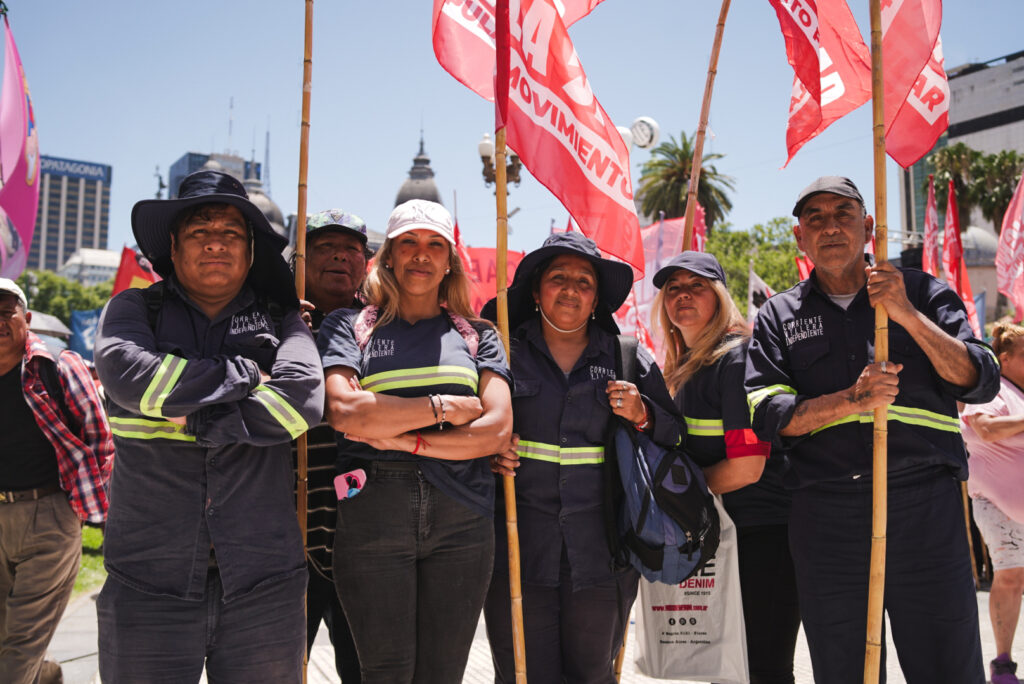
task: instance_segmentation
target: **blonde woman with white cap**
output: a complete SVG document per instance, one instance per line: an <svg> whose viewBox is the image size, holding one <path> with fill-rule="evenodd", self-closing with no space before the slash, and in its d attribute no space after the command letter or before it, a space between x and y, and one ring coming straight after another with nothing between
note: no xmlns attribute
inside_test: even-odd
<svg viewBox="0 0 1024 684"><path fill-rule="evenodd" d="M453 219L440 204L413 199L395 208L389 219L387 235L363 287L369 304L362 312L336 311L323 322L318 343L327 377L326 419L339 433L338 473L350 474L340 492L334 558L335 583L359 653L363 682L461 682L493 565L494 480L486 457L508 446L512 422L508 371L504 351L494 327L474 317L469 305L469 282L455 249Z"/></svg>

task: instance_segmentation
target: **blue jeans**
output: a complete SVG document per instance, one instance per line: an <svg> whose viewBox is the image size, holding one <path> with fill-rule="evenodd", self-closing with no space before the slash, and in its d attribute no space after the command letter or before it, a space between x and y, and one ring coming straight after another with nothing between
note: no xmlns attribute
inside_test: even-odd
<svg viewBox="0 0 1024 684"><path fill-rule="evenodd" d="M891 476L889 485L886 572L884 602L901 668L909 684L985 684L976 599L958 483L946 471L932 471ZM801 614L816 681L831 684L859 684L863 681L871 530L872 488L869 477L808 487L794 491L789 530ZM884 641L880 682L885 682Z"/></svg>
<svg viewBox="0 0 1024 684"><path fill-rule="evenodd" d="M250 684L254 682L299 683L305 644L304 594L307 577L305 571L256 589L227 603L222 602L223 593L218 570L210 569L204 598L197 602L139 592L108 576L97 600L99 639L99 665L101 680L108 684L190 683L199 682L205 664L208 680L211 684L224 683Z"/></svg>
<svg viewBox="0 0 1024 684"><path fill-rule="evenodd" d="M494 540L492 520L473 511L441 492L426 480L415 462L375 462L368 469L368 481L359 495L339 502L333 561L334 580L356 644L364 684L438 683L453 684L461 682L493 566Z"/></svg>

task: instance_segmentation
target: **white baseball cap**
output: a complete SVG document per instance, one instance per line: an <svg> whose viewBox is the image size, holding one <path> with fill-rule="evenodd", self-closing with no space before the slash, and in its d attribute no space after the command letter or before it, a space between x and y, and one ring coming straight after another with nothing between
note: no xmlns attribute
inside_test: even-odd
<svg viewBox="0 0 1024 684"><path fill-rule="evenodd" d="M22 309L27 311L27 299L22 289L12 280L5 278L0 278L0 294L8 294L15 295L18 299Z"/></svg>
<svg viewBox="0 0 1024 684"><path fill-rule="evenodd" d="M433 231L444 237L451 245L455 246L454 227L453 220L449 212L439 203L420 199L413 199L396 206L388 219L386 237L392 239L408 231L421 229Z"/></svg>

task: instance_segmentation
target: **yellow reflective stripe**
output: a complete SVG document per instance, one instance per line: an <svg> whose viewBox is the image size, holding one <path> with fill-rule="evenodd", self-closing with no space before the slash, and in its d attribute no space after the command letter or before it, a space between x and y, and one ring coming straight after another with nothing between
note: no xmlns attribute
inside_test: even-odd
<svg viewBox="0 0 1024 684"><path fill-rule="evenodd" d="M443 384L453 384L464 385L476 392L478 385L478 376L475 370L459 366L443 366L403 369L372 374L361 380L362 389L373 392L379 392L399 388L419 387Z"/></svg>
<svg viewBox="0 0 1024 684"><path fill-rule="evenodd" d="M152 420L115 417L111 416L108 420L113 434L126 439L165 439L192 442L196 441L196 437L185 433L185 426L167 421L156 421Z"/></svg>
<svg viewBox="0 0 1024 684"><path fill-rule="evenodd" d="M140 410L142 414L158 417L164 417L161 411L164 402L176 383L187 364L185 359L167 353L155 374L150 384L144 393L140 402Z"/></svg>
<svg viewBox="0 0 1024 684"><path fill-rule="evenodd" d="M753 420L753 416L757 406L764 400L772 396L783 393L796 395L797 391L792 387L780 384L755 390L747 394L747 399L751 415L751 420Z"/></svg>
<svg viewBox="0 0 1024 684"><path fill-rule="evenodd" d="M253 392L253 397L259 401L268 411L288 432L293 440L308 430L308 425L298 412L278 394L264 385L258 385Z"/></svg>
<svg viewBox="0 0 1024 684"><path fill-rule="evenodd" d="M695 436L706 436L710 437L719 436L724 436L724 424L722 419L697 419L686 416L684 417L687 428L687 434Z"/></svg>
<svg viewBox="0 0 1024 684"><path fill-rule="evenodd" d="M1001 365L994 351L987 346L981 347L992 357L995 362L997 366L1001 368Z"/></svg>
<svg viewBox="0 0 1024 684"><path fill-rule="evenodd" d="M960 433L958 418L948 416L927 410L895 405L890 405L887 412L887 420L950 432ZM814 430L809 434L813 435L826 429L839 425L857 422L862 423L872 423L874 414L870 411L856 414L852 414Z"/></svg>
<svg viewBox="0 0 1024 684"><path fill-rule="evenodd" d="M544 443L521 440L517 450L520 457L554 463L562 465L574 465L599 464L604 462L604 447L568 447L564 448L554 445Z"/></svg>

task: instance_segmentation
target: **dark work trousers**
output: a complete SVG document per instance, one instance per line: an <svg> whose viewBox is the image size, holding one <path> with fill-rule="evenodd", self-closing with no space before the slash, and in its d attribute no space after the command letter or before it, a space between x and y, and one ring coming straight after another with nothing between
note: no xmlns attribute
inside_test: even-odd
<svg viewBox="0 0 1024 684"><path fill-rule="evenodd" d="M977 608L958 482L943 469L890 476L888 499L887 553L884 601L899 662L908 684L985 684ZM860 684L863 680L871 538L872 487L869 477L811 486L794 492L790 522L790 546L796 572L800 608L816 681L829 684ZM884 640L881 679L885 680Z"/></svg>
<svg viewBox="0 0 1024 684"><path fill-rule="evenodd" d="M312 565L308 563L309 580L306 597L307 637L307 655L311 649L322 620L327 628L334 651L336 670L343 684L360 684L361 680L358 657L349 627L337 595L334 582L323 577Z"/></svg>
<svg viewBox="0 0 1024 684"><path fill-rule="evenodd" d="M254 682L299 683L301 679L305 625L303 595L308 577L304 571L256 589L225 604L218 570L210 568L204 599L193 601L139 592L109 576L97 599L99 658L100 677L103 683L180 684L199 682L204 666L210 684L250 684Z"/></svg>
<svg viewBox="0 0 1024 684"><path fill-rule="evenodd" d="M631 568L615 579L573 591L566 551L563 546L558 588L527 584L523 586L523 601L527 679L532 684L616 684L613 665L621 647L624 631L638 588L639 573ZM485 606L486 626L494 664L495 684L515 684L515 676L508 571L495 572Z"/></svg>
<svg viewBox="0 0 1024 684"><path fill-rule="evenodd" d="M794 684L793 661L800 623L795 574L789 548L788 525L757 525L737 528L739 570L750 673L750 684Z"/></svg>
<svg viewBox="0 0 1024 684"><path fill-rule="evenodd" d="M441 492L426 480L415 463L374 462L369 469L367 483L359 495L339 502L333 559L335 584L357 648L364 684L434 684L461 683L493 566L494 544L493 522Z"/></svg>

